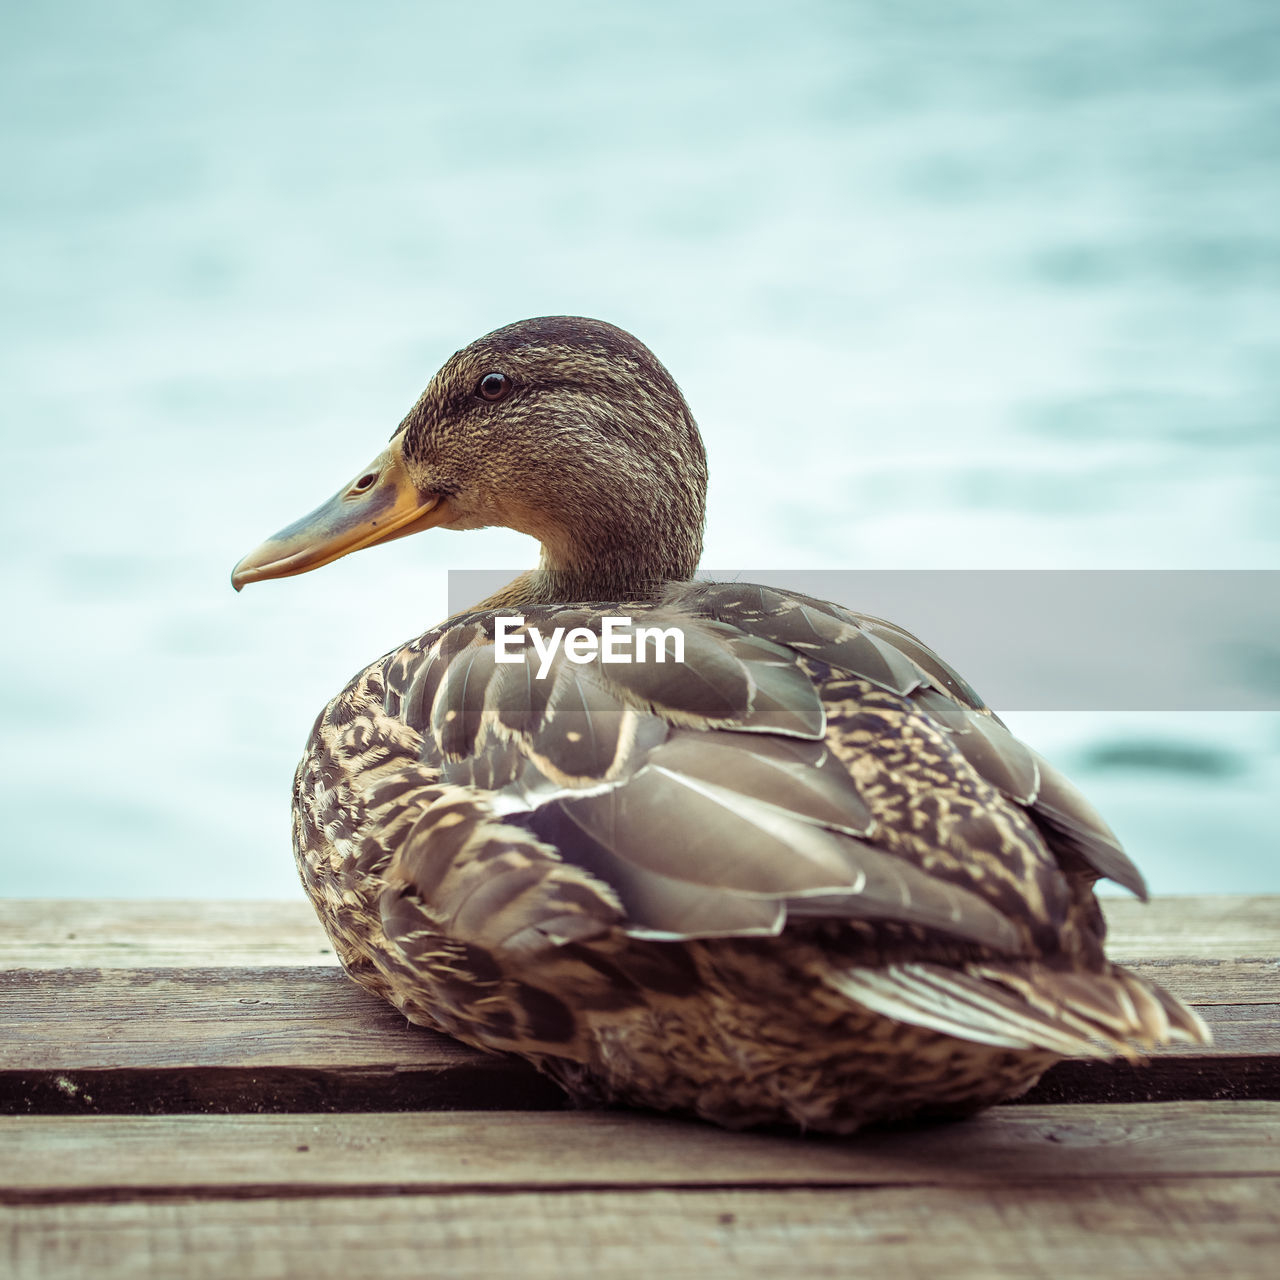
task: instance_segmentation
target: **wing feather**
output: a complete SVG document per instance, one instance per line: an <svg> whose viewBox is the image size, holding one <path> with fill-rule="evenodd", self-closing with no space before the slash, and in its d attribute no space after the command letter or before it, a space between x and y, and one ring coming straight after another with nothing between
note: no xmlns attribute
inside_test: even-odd
<svg viewBox="0 0 1280 1280"><path fill-rule="evenodd" d="M1212 1037L1199 1017L1179 1000L1132 973L1118 968L1102 973L1060 970L1034 964L1020 966L973 964L959 968L923 963L907 963L878 968L849 968L830 975L826 980L855 1001L890 1018L973 1041L1015 1049L1043 1049L1066 1056L1104 1058L1119 1055L1135 1060L1139 1057L1130 1041L1149 1047L1176 1039L1209 1044Z"/></svg>
<svg viewBox="0 0 1280 1280"><path fill-rule="evenodd" d="M1013 736L954 671L914 637L889 623L768 588L739 584L677 584L657 607L646 607L621 638L633 642L638 626L682 629L685 661L575 664L559 652L543 680L532 663L494 666L491 618L474 615L443 635L413 673L404 697L406 720L429 729L445 782L485 791L490 814L515 823L616 894L635 935L669 938L772 935L793 921L862 920L910 924L1005 955L1021 954L1029 936L1019 914L1036 908L1017 899L1015 870L999 884L936 872L924 841L957 831L967 842L1009 840L1018 828L966 820L964 809L904 846L901 831L886 842L862 782L830 751L818 663L843 676L842 693L869 686L902 701L903 715L920 715L965 763L1029 815L1065 869L1081 865L1141 891L1141 880L1110 832L1066 782ZM526 610L526 626L602 629L602 619L633 612L621 605ZM1009 861L1011 867L1053 864L1039 845ZM848 715L844 722L880 726L872 732L896 732L887 717ZM946 751L930 764L939 785L947 785ZM439 847L456 857L454 840L441 836ZM1048 883L1028 892L1063 896ZM1039 839L1025 822L1017 839ZM989 856L1007 857L995 843Z"/></svg>

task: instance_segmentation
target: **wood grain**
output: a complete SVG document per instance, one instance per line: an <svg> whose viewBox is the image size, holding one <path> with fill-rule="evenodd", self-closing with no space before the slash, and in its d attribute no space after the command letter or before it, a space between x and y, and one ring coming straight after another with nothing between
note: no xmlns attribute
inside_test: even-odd
<svg viewBox="0 0 1280 1280"><path fill-rule="evenodd" d="M1124 961L1126 967L1155 982L1187 1001L1199 1005L1280 1002L1280 960L1259 957L1250 959L1210 959L1201 961L1188 959L1153 959Z"/></svg>
<svg viewBox="0 0 1280 1280"><path fill-rule="evenodd" d="M0 1069L86 1070L108 1068L230 1066L245 1068L316 1065L326 1068L384 1066L448 1067L464 1063L498 1061L437 1033L410 1025L387 1004L352 984L338 969L40 970L0 973ZM1161 1050L1160 1058L1280 1054L1280 1026L1276 1004L1218 1004L1204 1008L1218 1042L1213 1049L1181 1046ZM1187 970L1184 997L1199 1005L1195 970Z"/></svg>
<svg viewBox="0 0 1280 1280"><path fill-rule="evenodd" d="M496 1276L679 1280L795 1276L819 1278L869 1274L880 1280L1054 1280L1084 1276L1271 1280L1280 1239L1280 1179L1260 1177L1095 1183L1089 1180L1005 1186L571 1191L156 1201L0 1206L0 1231L7 1232L9 1273L16 1280L190 1280L229 1276L244 1280L385 1278L489 1280Z"/></svg>
<svg viewBox="0 0 1280 1280"><path fill-rule="evenodd" d="M330 1277L653 1277L706 1280L732 1276L1023 1277L1271 1277L1280 1243L1280 1101L1280 1084L1280 898L1107 901L1114 954L1198 1005L1219 1036L1215 1049L1165 1051L1146 1066L1069 1061L1058 1065L1025 1101L960 1125L864 1134L850 1141L732 1133L652 1115L563 1111L560 1093L520 1061L484 1055L405 1022L341 975L306 903L0 903L0 1080L0 1202L0 1256L14 1280Z"/></svg>
<svg viewBox="0 0 1280 1280"><path fill-rule="evenodd" d="M1239 896L1235 895L1198 895L1156 898L1145 904L1129 898L1107 897L1101 899L1109 928L1107 948L1112 958L1120 962L1155 958L1200 961L1262 958L1280 966L1280 895Z"/></svg>
<svg viewBox="0 0 1280 1280"><path fill-rule="evenodd" d="M311 905L299 894L297 901L0 899L0 969L71 969L100 968L337 966L337 959Z"/></svg>
<svg viewBox="0 0 1280 1280"><path fill-rule="evenodd" d="M479 1053L435 1032L408 1025L394 1010L349 982L339 970L303 967L273 970L246 969L27 971L0 974L0 1113L351 1110L560 1108L560 1093L521 1060ZM1215 1032L1213 1048L1177 1046L1162 1050L1141 1067L1122 1062L1069 1061L1054 1066L1025 1102L1115 1102L1205 1098L1280 1099L1280 1004L1199 1002L1194 969L1188 969L1182 994L1200 1007Z"/></svg>
<svg viewBox="0 0 1280 1280"><path fill-rule="evenodd" d="M151 955L171 954L186 936L199 963L175 968L31 968L0 972L0 1113L130 1113L555 1108L564 1105L559 1092L521 1061L481 1054L433 1032L410 1026L388 1006L354 986L332 963L316 961L321 935L306 903L52 903L0 903L15 929L9 952L55 960L64 946L77 956L108 946L113 962L151 948ZM1025 1100L1034 1103L1280 1098L1280 963L1271 952L1198 960L1177 957L1191 942L1238 954L1262 947L1268 922L1280 925L1279 897L1268 899L1159 900L1153 906L1167 951L1136 964L1202 1010L1218 1038L1212 1050L1180 1047L1162 1051L1148 1064L1065 1062L1054 1068ZM298 961L273 967L213 965L210 939L231 937L236 955L274 948ZM1139 903L1110 903L1122 938L1129 918L1148 919ZM60 929L77 935L59 944ZM1223 941L1238 927L1237 943Z"/></svg>
<svg viewBox="0 0 1280 1280"><path fill-rule="evenodd" d="M0 1069L47 1066L52 1069L123 1067L365 1065L446 1066L488 1058L446 1037L411 1026L394 1008L355 985L339 969L195 969L18 971L0 975Z"/></svg>
<svg viewBox="0 0 1280 1280"><path fill-rule="evenodd" d="M1280 1174L1280 1102L1190 1103L1155 1105L1001 1108L961 1124L865 1134L852 1140L733 1133L649 1115L610 1112L553 1114L498 1112L338 1115L0 1117L0 1202L210 1195L398 1194L486 1188L539 1189L596 1187L981 1185L1044 1179L1133 1179Z"/></svg>
<svg viewBox="0 0 1280 1280"><path fill-rule="evenodd" d="M337 970L245 970L152 970L20 971L0 975L0 1069L79 1069L212 1066L399 1066L443 1067L465 1062L498 1060L440 1034L410 1024L389 1005L360 989ZM1224 1056L1280 1054L1280 1004L1214 1003L1203 1008L1218 1041L1213 1048L1174 1046L1159 1051L1158 1058L1220 1058ZM1188 982L1186 998L1201 1006L1193 982Z"/></svg>
<svg viewBox="0 0 1280 1280"><path fill-rule="evenodd" d="M334 965L336 960L308 902L301 897L292 901L177 901L167 900L85 901L70 899L0 899L0 969L33 968L275 967L289 965ZM1239 959L1271 964L1280 987L1280 895L1260 896L1200 895L1158 898L1147 904L1119 896L1101 899L1109 924L1109 953L1119 961L1230 961Z"/></svg>

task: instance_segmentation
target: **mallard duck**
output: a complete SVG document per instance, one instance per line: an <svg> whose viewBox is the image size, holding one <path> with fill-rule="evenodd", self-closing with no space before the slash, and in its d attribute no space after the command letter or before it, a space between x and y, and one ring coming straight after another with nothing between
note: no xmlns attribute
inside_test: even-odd
<svg viewBox="0 0 1280 1280"><path fill-rule="evenodd" d="M617 1103L689 1113L726 1126L780 1125L847 1134L865 1123L963 1115L1024 1092L1061 1056L1128 1056L1162 1041L1208 1041L1205 1024L1174 995L1108 961L1094 882L1105 876L1144 896L1144 881L1105 823L1062 775L1016 739L947 663L898 626L793 592L749 584L692 582L701 547L706 479L704 447L684 397L657 358L629 333L597 320L557 316L517 322L477 340L446 361L375 460L326 504L268 540L235 567L233 585L306 572L354 551L428 528L511 527L541 541L541 563L474 609L450 618L364 668L318 715L293 785L293 835L300 876L350 976L418 1022L482 1049L524 1056L584 1104Z"/></svg>

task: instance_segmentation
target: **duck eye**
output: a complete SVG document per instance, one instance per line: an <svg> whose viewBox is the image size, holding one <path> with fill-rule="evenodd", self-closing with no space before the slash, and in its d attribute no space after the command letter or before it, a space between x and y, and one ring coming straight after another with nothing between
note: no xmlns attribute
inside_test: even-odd
<svg viewBox="0 0 1280 1280"><path fill-rule="evenodd" d="M498 401L507 395L511 389L511 381L504 373L492 372L482 376L477 386L477 394L482 398L488 401Z"/></svg>

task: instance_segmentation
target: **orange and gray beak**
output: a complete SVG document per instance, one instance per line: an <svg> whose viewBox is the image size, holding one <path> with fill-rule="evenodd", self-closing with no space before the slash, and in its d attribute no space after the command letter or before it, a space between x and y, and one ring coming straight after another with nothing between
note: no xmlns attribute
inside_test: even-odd
<svg viewBox="0 0 1280 1280"><path fill-rule="evenodd" d="M436 495L423 495L407 476L399 436L357 479L319 508L274 535L241 560L232 572L232 584L238 592L246 583L306 573L357 550L447 522L451 516L449 500Z"/></svg>

